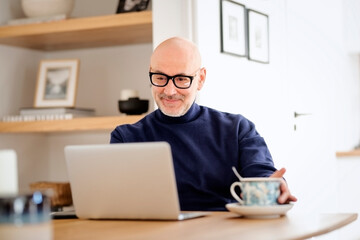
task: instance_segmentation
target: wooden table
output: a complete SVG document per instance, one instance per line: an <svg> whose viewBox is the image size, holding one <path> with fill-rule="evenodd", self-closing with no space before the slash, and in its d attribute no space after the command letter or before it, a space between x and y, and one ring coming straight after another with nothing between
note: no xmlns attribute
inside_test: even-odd
<svg viewBox="0 0 360 240"><path fill-rule="evenodd" d="M225 239L229 240L234 239L249 239L254 240L259 239L263 240L272 239L304 239L309 238L330 232L340 228L356 220L358 215L356 213L338 214L326 214L310 216L289 215L273 219L250 219L242 218L230 212L210 212L207 216L200 218L181 221L154 221L112 220L95 220L63 219L53 220L54 240L79 240L104 239L108 240L129 239L137 239L141 240L158 239L156 240L167 239L175 240L202 239Z"/></svg>

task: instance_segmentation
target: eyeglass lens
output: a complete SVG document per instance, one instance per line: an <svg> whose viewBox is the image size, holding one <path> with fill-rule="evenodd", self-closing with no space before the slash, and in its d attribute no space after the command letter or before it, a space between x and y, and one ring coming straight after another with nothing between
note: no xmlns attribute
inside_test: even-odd
<svg viewBox="0 0 360 240"><path fill-rule="evenodd" d="M174 85L179 88L189 88L191 84L191 77L185 76L176 76L172 78ZM161 74L152 74L151 79L152 83L156 86L163 87L161 86L166 86L168 82L171 78L165 75Z"/></svg>

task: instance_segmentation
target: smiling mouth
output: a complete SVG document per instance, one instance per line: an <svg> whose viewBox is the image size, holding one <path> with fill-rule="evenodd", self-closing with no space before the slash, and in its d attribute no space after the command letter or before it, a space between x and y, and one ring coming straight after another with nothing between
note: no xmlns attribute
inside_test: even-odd
<svg viewBox="0 0 360 240"><path fill-rule="evenodd" d="M167 95L164 94L162 94L159 96L160 98L163 102L174 103L179 101L183 101L184 97L180 95L165 96Z"/></svg>
<svg viewBox="0 0 360 240"><path fill-rule="evenodd" d="M181 103L182 102L178 99L174 99L162 98L161 100L164 106L167 107L173 108L174 107L178 107Z"/></svg>
<svg viewBox="0 0 360 240"><path fill-rule="evenodd" d="M163 101L170 102L175 102L180 101L180 99L166 98L162 98Z"/></svg>

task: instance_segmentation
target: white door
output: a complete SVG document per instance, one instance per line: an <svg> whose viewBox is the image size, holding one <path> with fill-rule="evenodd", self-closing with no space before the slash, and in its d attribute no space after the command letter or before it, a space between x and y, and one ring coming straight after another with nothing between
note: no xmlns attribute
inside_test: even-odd
<svg viewBox="0 0 360 240"><path fill-rule="evenodd" d="M322 4L311 1L291 1L287 0L286 18L287 24L286 30L287 44L287 70L288 88L291 94L291 106L289 110L291 115L294 128L291 133L292 145L287 164L288 172L286 178L291 186L293 194L297 196L299 200L294 210L302 213L311 212L329 212L337 205L334 192L336 188L335 171L335 156L332 131L333 127L332 106L333 86L332 82L334 78L331 69L335 67L331 52L333 41L326 41L326 35L330 33L324 25L326 21L331 25L332 18L324 19L319 18L319 11L323 11ZM327 7L327 12L333 9Z"/></svg>

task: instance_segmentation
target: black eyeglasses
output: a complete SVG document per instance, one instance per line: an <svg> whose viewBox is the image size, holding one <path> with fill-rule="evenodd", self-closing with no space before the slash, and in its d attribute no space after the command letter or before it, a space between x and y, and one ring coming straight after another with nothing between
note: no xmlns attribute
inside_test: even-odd
<svg viewBox="0 0 360 240"><path fill-rule="evenodd" d="M169 76L165 74L159 73L149 72L149 76L150 78L151 84L157 87L164 87L168 84L169 80L172 80L175 86L180 89L187 89L191 86L193 79L196 75L192 76L181 75Z"/></svg>

